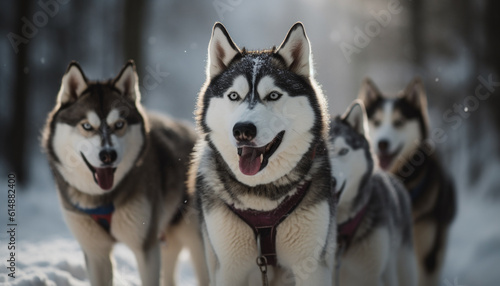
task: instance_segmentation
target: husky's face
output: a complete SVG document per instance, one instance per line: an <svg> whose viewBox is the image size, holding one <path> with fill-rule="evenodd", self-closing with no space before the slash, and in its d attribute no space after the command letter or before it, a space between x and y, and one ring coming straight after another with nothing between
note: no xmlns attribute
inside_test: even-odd
<svg viewBox="0 0 500 286"><path fill-rule="evenodd" d="M362 102L358 100L353 103L347 110L345 114L334 119L331 124L330 135L330 147L329 154L332 167L332 177L335 179L337 196L340 196L339 204L351 203L356 196L360 184L365 176L370 175L374 167L374 162L371 151L369 142L366 137L368 132L367 120L364 108Z"/></svg>
<svg viewBox="0 0 500 286"><path fill-rule="evenodd" d="M113 189L135 163L143 147L145 130L144 123L139 104L139 95L134 63L130 62L123 69L118 77L114 81L103 83L89 83L77 63L72 63L63 78L57 104L52 116L48 147L49 151L55 158L57 167L66 181L80 191L90 194L102 194Z"/></svg>
<svg viewBox="0 0 500 286"><path fill-rule="evenodd" d="M239 181L250 186L272 182L291 171L309 149L314 139L320 133L322 128L320 100L314 89L311 77L310 54L309 42L302 25L298 24L292 27L282 45L276 50L257 52L242 51L234 44L221 24L215 24L209 47L209 60L207 70L207 82L200 95L198 107L198 124L207 135L207 139L215 150L221 155L230 169Z"/></svg>
<svg viewBox="0 0 500 286"><path fill-rule="evenodd" d="M382 169L394 172L413 154L420 144L426 137L428 128L427 121L426 98L423 86L420 80L416 79L411 82L405 90L396 97L390 98L381 94L372 82L368 78L364 83L359 96L364 100L369 121L370 136L377 154L380 166Z"/></svg>

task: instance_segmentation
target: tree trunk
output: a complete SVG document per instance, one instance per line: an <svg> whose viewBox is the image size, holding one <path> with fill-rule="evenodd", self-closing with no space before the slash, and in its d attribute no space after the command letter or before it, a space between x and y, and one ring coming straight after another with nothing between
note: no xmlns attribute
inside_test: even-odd
<svg viewBox="0 0 500 286"><path fill-rule="evenodd" d="M424 50L425 46L423 34L424 27L423 14L424 4L425 4L423 0L416 1L410 1L410 31L412 39L413 49L413 60L414 64L419 72L423 69L424 54Z"/></svg>
<svg viewBox="0 0 500 286"><path fill-rule="evenodd" d="M145 9L144 1L126 0L125 2L123 38L123 44L124 49L123 53L124 57L124 64L126 60L133 59L137 66L137 71L142 71L142 51L141 49L142 45L145 45L142 38L142 31L144 15L144 7Z"/></svg>
<svg viewBox="0 0 500 286"><path fill-rule="evenodd" d="M28 97L29 77L28 54L28 48L31 43L19 45L19 51L15 58L15 67L14 90L12 97L13 98L12 115L9 122L7 141L7 150L6 155L8 163L8 171L16 174L17 182L22 184L27 181L28 171L26 167L26 154L28 153L26 141L26 133L27 129L26 122ZM21 31L23 23L21 20L22 17L28 17L30 10L30 1L26 0L17 1L15 21L18 21L17 34L22 35Z"/></svg>
<svg viewBox="0 0 500 286"><path fill-rule="evenodd" d="M500 81L500 40L499 36L500 18L498 14L500 10L500 2L496 0L488 0L486 4L484 17L485 21L484 23L485 39L485 50L483 62L485 68L491 70L493 73L493 80L497 82ZM490 102L486 105L489 109L494 121L496 130L500 132L500 112L497 111L500 106L500 87L495 87L494 91L488 100Z"/></svg>

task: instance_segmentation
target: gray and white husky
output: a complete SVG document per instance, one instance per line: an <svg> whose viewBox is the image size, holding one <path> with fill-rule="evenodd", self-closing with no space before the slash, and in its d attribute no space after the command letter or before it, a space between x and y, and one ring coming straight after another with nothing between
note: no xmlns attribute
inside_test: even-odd
<svg viewBox="0 0 500 286"><path fill-rule="evenodd" d="M309 40L301 23L297 23L291 28L282 44L277 48L260 51L250 51L238 48L222 24L215 23L208 49L207 79L199 95L196 113L197 125L202 137L197 146L189 181L196 190L201 211L202 229L211 284L219 286L230 285L247 285L260 277L256 261L258 257L262 267L267 269L270 281L276 285L332 285L332 276L336 238L335 206L331 188L330 167L326 147L328 132L327 104L324 95L314 80Z"/></svg>
<svg viewBox="0 0 500 286"><path fill-rule="evenodd" d="M143 285L160 285L160 264L162 264L164 285L174 285L174 272L178 254L184 245L189 247L198 277L203 282L208 281L200 233L196 215L190 215L193 209L190 205L192 201L185 184L191 151L197 137L193 128L162 116L146 112L141 105L135 64L130 60L115 79L104 82L89 82L76 62L70 64L63 78L55 107L49 114L42 139L56 183L66 222L81 246L84 253L89 279L92 285L113 285L111 251L116 241L128 246L135 255ZM166 244L160 245L161 239L166 239Z"/></svg>
<svg viewBox="0 0 500 286"><path fill-rule="evenodd" d="M370 136L375 147L380 164L382 168L391 172L400 178L409 192L412 202L412 209L414 229L414 240L420 273L419 285L424 286L430 286L439 285L441 268L447 243L447 236L449 227L455 215L456 201L453 183L442 167L435 153L434 140L429 140L430 136L442 136L437 133L430 134L426 95L423 84L419 78L415 78L404 90L395 96L388 96L381 93L370 79L365 80L358 96L365 102L369 122Z"/></svg>
<svg viewBox="0 0 500 286"><path fill-rule="evenodd" d="M418 278L416 260L413 248L412 235L411 205L405 188L396 178L380 170L375 164L376 160L373 156L369 142L366 137L368 131L367 120L363 104L358 99L349 107L344 115L335 118L331 124L330 134L331 142L329 154L332 168L332 175L336 183L336 195L339 200L337 211L338 233L338 245L340 268L338 272L340 285L351 285L356 286L367 285L406 286L417 285Z"/></svg>

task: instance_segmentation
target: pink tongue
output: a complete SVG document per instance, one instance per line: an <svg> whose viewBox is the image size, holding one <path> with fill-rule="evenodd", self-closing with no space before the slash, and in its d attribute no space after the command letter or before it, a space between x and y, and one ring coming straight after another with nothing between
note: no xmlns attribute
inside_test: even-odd
<svg viewBox="0 0 500 286"><path fill-rule="evenodd" d="M380 167L384 170L386 170L390 167L392 160L392 156L382 155L380 155L379 158L379 163Z"/></svg>
<svg viewBox="0 0 500 286"><path fill-rule="evenodd" d="M240 157L239 164L240 171L244 174L251 176L256 174L260 170L261 164L261 153L262 155L266 147L262 148L242 147L242 153Z"/></svg>
<svg viewBox="0 0 500 286"><path fill-rule="evenodd" d="M109 190L112 188L113 184L114 173L113 168L95 168L95 177L98 185L104 190Z"/></svg>

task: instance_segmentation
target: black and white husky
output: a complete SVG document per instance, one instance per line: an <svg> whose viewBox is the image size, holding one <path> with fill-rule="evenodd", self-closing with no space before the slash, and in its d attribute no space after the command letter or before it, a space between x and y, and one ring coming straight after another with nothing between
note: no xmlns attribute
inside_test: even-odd
<svg viewBox="0 0 500 286"><path fill-rule="evenodd" d="M201 212L203 234L211 283L218 286L231 285L245 285L261 276L255 260L269 272L269 278L276 285L332 285L332 276L336 238L335 206L331 188L330 167L326 147L328 132L327 104L322 92L314 80L309 40L301 23L294 24L280 47L261 51L250 51L238 48L222 24L216 23L213 29L208 51L207 80L200 93L196 112L198 127L202 138L197 145L191 176L191 183L196 190Z"/></svg>
<svg viewBox="0 0 500 286"><path fill-rule="evenodd" d="M357 100L349 107L344 115L333 120L330 131L331 141L329 154L332 168L332 175L336 183L336 195L339 200L337 209L339 265L339 285L344 286L380 285L391 286L403 285L407 286L416 285L418 279L416 260L413 248L412 235L411 205L405 188L396 178L378 169L375 165L376 160L373 156L370 145L367 139L368 125L363 103Z"/></svg>
<svg viewBox="0 0 500 286"><path fill-rule="evenodd" d="M160 264L162 264L164 285L174 285L174 272L178 254L183 246L188 246L199 278L203 283L208 280L196 215L188 217L191 198L185 184L190 155L196 139L196 135L193 128L162 116L146 112L141 105L135 64L130 60L115 79L105 82L88 81L77 63L71 63L63 77L56 105L48 117L43 134L43 143L56 183L66 222L83 249L89 278L92 285L113 285L112 265L110 254L115 242L121 242L128 246L135 255L143 285L160 285ZM166 239L167 243L160 247L160 238Z"/></svg>
<svg viewBox="0 0 500 286"><path fill-rule="evenodd" d="M370 136L382 168L391 172L400 178L409 192L412 202L414 233L414 240L420 273L419 285L424 286L432 286L439 285L441 268L447 243L447 236L449 227L455 215L456 203L454 187L452 182L440 164L429 136L434 134L430 134L426 95L423 84L419 78L415 78L405 89L396 96L391 97L382 94L370 79L365 80L358 96L365 102L369 122Z"/></svg>

